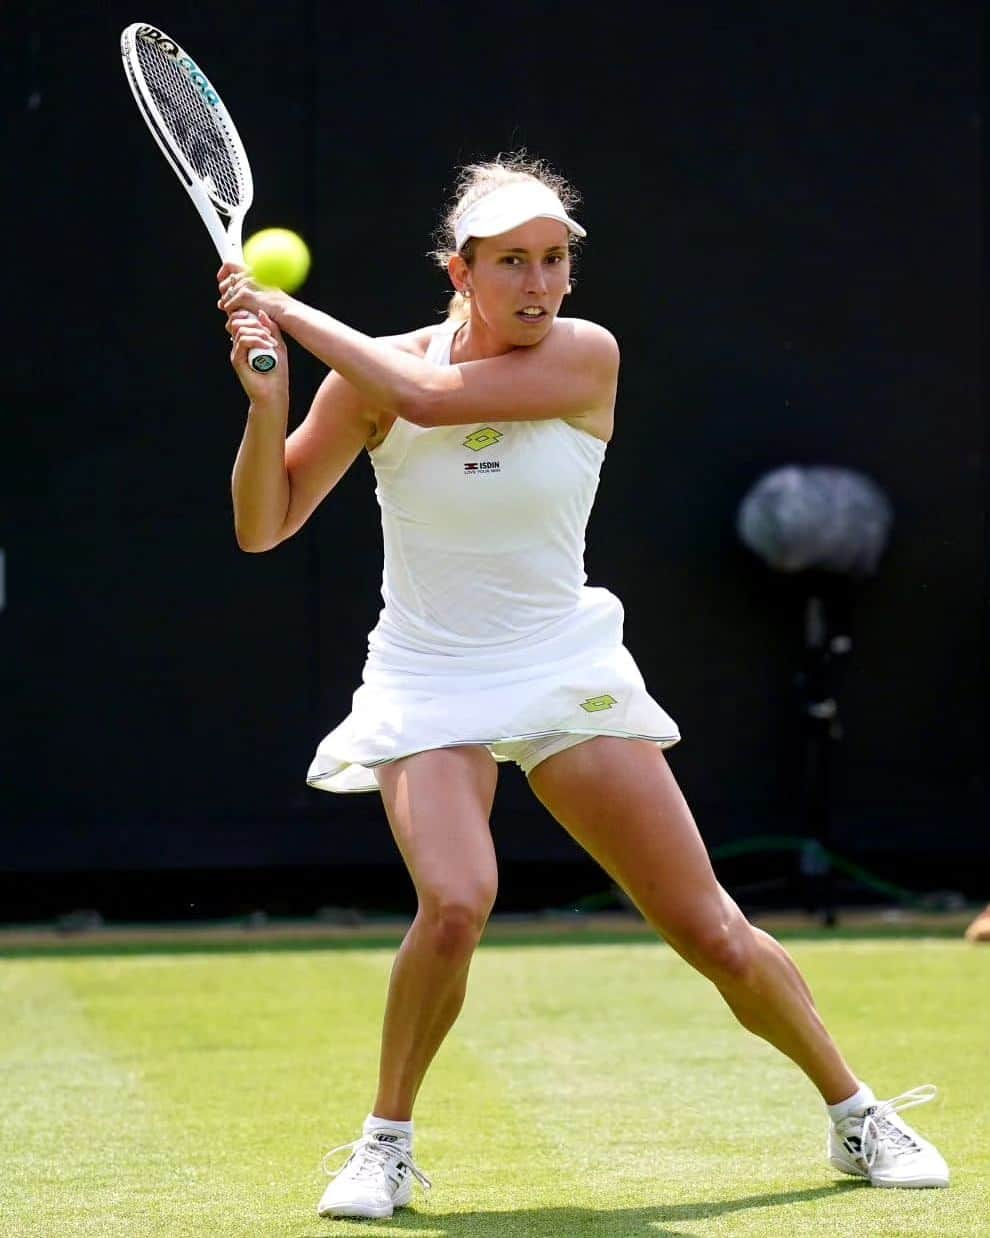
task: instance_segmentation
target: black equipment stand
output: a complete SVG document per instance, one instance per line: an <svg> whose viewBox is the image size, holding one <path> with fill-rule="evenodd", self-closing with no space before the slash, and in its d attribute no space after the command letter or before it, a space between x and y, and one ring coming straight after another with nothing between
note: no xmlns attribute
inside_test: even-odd
<svg viewBox="0 0 990 1238"><path fill-rule="evenodd" d="M831 573L802 573L803 597L803 664L794 681L798 690L804 748L804 803L808 835L800 856L800 871L808 911L821 916L824 925L834 927L837 923L834 877L830 857L832 842L832 778L837 746L845 738L838 705L839 673L852 648L850 616L850 588L848 579Z"/></svg>

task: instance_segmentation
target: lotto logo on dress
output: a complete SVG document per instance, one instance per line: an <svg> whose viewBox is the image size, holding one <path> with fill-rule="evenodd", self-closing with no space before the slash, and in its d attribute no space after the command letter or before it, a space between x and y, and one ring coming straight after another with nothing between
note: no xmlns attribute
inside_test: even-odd
<svg viewBox="0 0 990 1238"><path fill-rule="evenodd" d="M480 451L495 444L503 437L502 433L490 427L485 427L473 432L464 439L462 445L467 447L473 451Z"/></svg>

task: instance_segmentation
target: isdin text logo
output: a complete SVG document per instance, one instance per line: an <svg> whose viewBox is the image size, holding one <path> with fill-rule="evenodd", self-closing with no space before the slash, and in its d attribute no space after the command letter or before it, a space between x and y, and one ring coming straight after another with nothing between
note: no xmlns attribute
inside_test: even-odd
<svg viewBox="0 0 990 1238"><path fill-rule="evenodd" d="M617 699L608 694L598 696L589 698L581 703L581 708L590 713L609 709L617 704Z"/></svg>
<svg viewBox="0 0 990 1238"><path fill-rule="evenodd" d="M485 427L473 432L463 440L463 445L476 452L481 451L495 444L503 437L502 433L490 427Z"/></svg>

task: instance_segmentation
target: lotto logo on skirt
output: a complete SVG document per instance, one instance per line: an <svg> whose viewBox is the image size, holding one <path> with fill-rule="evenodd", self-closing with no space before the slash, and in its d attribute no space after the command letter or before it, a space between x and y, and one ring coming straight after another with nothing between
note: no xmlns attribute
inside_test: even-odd
<svg viewBox="0 0 990 1238"><path fill-rule="evenodd" d="M615 697L608 694L598 696L589 698L581 703L581 708L590 713L597 712L611 708L618 703Z"/></svg>

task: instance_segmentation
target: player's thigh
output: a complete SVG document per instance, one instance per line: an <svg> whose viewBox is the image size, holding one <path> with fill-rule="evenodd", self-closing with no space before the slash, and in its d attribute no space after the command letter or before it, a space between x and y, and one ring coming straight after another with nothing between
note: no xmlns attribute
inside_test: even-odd
<svg viewBox="0 0 990 1238"><path fill-rule="evenodd" d="M471 900L477 903L493 902L497 881L497 867L489 822L497 779L497 766L487 749L474 744L419 753L378 767L376 774L393 837L422 901Z"/></svg>
<svg viewBox="0 0 990 1238"><path fill-rule="evenodd" d="M718 883L693 816L660 748L647 741L598 737L554 755L534 768L529 777L530 785L549 812L618 883L653 924L673 940L689 941L739 914Z"/></svg>

